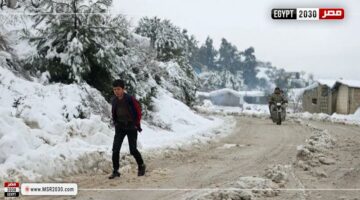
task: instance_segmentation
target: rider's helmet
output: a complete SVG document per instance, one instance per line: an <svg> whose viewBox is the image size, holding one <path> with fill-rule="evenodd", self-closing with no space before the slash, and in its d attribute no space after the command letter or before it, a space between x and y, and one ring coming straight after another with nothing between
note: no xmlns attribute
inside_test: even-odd
<svg viewBox="0 0 360 200"><path fill-rule="evenodd" d="M276 87L274 91L275 94L280 94L281 92L280 88L278 87Z"/></svg>

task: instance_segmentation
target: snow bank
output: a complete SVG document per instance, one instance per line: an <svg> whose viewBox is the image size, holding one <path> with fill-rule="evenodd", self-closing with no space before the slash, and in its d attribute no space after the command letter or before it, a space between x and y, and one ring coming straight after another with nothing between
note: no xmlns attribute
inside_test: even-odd
<svg viewBox="0 0 360 200"><path fill-rule="evenodd" d="M171 147L193 142L194 137L199 137L196 135L200 133L204 136L212 134L210 130L219 126L224 122L218 118L205 118L197 114L183 103L173 98L171 94L164 90L159 90L159 95L157 99L154 99L155 107L155 112L153 115L153 119L148 122L145 122L144 130L140 137L140 140L144 148L148 148Z"/></svg>
<svg viewBox="0 0 360 200"><path fill-rule="evenodd" d="M280 187L274 182L269 179L265 178L257 177L240 177L236 183L231 185L241 189L247 189L252 191L253 195L257 196L272 197L277 196L279 192L277 189Z"/></svg>
<svg viewBox="0 0 360 200"><path fill-rule="evenodd" d="M307 112L301 113L292 113L288 114L288 117L292 119L314 120L321 121L327 121L336 123L349 124L356 125L360 125L360 108L358 108L356 112L354 114L346 115L339 114L335 113L331 115L326 114L322 113L311 113Z"/></svg>
<svg viewBox="0 0 360 200"><path fill-rule="evenodd" d="M111 143L113 132L109 125L109 117L110 109L109 105L97 90L93 89L87 85L73 85L54 84L45 86L39 83L28 81L17 77L10 71L4 68L0 67L0 91L2 95L0 99L0 150L1 154L0 159L0 177L5 178L24 177L22 178L36 179L43 176L48 176L60 173L66 169L71 172L77 170L78 166L70 166L72 162L79 158L82 155L96 151L100 152L105 151Z"/></svg>
<svg viewBox="0 0 360 200"><path fill-rule="evenodd" d="M44 85L40 83L31 82L15 76L12 72L7 69L0 67L0 119L0 179L9 180L38 180L46 178L56 178L81 172L106 171L111 169L111 150L114 133L114 129L110 123L110 106L98 91L85 84L81 85L74 84L70 85L58 84ZM222 120L206 118L199 116L182 103L172 98L171 94L161 91L159 97L154 100L156 111L153 119L149 122L143 122L143 131L139 136L139 146L146 150L175 146L193 142L195 137L199 140L206 138L215 132L209 130L222 124ZM124 140L123 152L128 152L127 141ZM165 125L159 127L153 125Z"/></svg>
<svg viewBox="0 0 360 200"><path fill-rule="evenodd" d="M265 171L265 177L271 180L276 183L283 185L288 181L289 171L291 167L292 166L286 165L280 165L278 164L267 168Z"/></svg>
<svg viewBox="0 0 360 200"><path fill-rule="evenodd" d="M279 188L283 188L287 182L289 174L291 170L291 165L281 165L277 165L271 166L265 169L265 177L251 176L239 177L234 181L222 183L220 188L218 183L216 183L216 188L207 188L209 189L188 193L190 194L185 195L184 199L189 200L202 200L225 199L238 199L242 200L261 199L269 197L274 197L278 196L280 192Z"/></svg>
<svg viewBox="0 0 360 200"><path fill-rule="evenodd" d="M305 124L312 129L313 135L306 140L304 145L297 146L297 158L296 165L306 171L310 171L314 175L320 177L327 177L327 174L318 167L322 165L330 165L336 162L332 157L331 150L334 148L336 140L330 135L328 131L324 129L320 129L315 127L310 124Z"/></svg>

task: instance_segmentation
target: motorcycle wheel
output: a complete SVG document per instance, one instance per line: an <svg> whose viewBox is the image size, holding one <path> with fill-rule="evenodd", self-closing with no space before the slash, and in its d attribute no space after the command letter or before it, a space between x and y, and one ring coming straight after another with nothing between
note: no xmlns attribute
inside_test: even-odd
<svg viewBox="0 0 360 200"><path fill-rule="evenodd" d="M281 113L279 112L277 113L278 117L277 115L278 119L277 125L281 125L282 120L281 115Z"/></svg>

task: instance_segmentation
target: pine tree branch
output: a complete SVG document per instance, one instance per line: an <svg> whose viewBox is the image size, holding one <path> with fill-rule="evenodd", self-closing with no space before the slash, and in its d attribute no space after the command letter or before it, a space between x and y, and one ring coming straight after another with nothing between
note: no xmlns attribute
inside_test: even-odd
<svg viewBox="0 0 360 200"><path fill-rule="evenodd" d="M71 8L71 6L69 4L61 2L53 1L49 1L56 4L65 6ZM75 1L74 0L74 2L75 2Z"/></svg>

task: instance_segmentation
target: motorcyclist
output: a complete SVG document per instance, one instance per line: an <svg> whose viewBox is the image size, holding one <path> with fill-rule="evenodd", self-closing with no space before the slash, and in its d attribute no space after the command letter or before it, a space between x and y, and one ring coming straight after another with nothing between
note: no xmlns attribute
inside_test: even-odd
<svg viewBox="0 0 360 200"><path fill-rule="evenodd" d="M288 102L285 96L284 95L282 90L278 87L276 87L273 94L270 96L269 101L269 109L271 114L272 110L272 105L274 105L279 102L284 103L288 103Z"/></svg>

